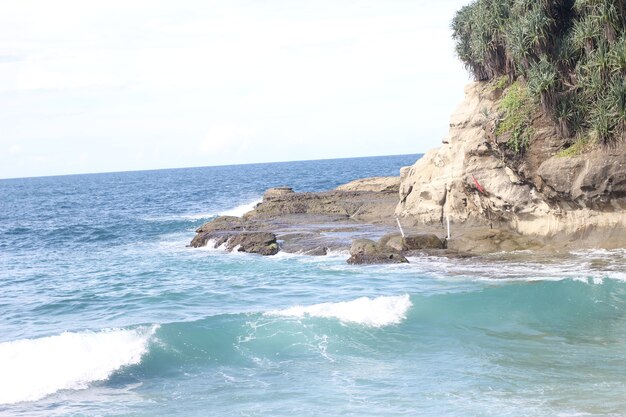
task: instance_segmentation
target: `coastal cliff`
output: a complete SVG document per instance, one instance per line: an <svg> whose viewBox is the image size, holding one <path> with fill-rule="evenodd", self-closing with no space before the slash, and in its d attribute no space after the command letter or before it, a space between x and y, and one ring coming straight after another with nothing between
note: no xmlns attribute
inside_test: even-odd
<svg viewBox="0 0 626 417"><path fill-rule="evenodd" d="M466 233L468 229L494 229L537 239L530 247L545 245L612 248L626 246L626 150L621 146L590 146L573 156L568 150L570 143L560 138L553 123L539 112L532 117L533 138L523 153L512 152L510 148L510 135L497 135L497 124L503 113L503 102L508 89L486 82L474 82L466 87L464 100L451 117L449 134L444 138L442 146L428 152L412 166L401 169L400 201L395 211L404 224L416 227L443 227L449 217L457 232L457 243L467 250L477 237L475 233Z"/></svg>
<svg viewBox="0 0 626 417"><path fill-rule="evenodd" d="M262 202L241 218L220 217L200 227L190 246L207 246L270 255L282 251L324 256L328 251L351 249L353 263L404 262L415 251L451 256L522 250L568 250L580 248L610 248L626 247L626 149L618 146L578 145L560 136L554 123L539 110L530 117L533 136L522 153L511 148L511 133L499 131L508 98L519 91L519 83L504 86L491 82L473 82L466 87L465 98L451 117L450 129L441 146L428 152L412 166L401 168L399 177L368 178L354 181L329 191L299 194L287 186L266 191ZM446 236L448 219L451 225L451 236ZM404 230L399 231L396 216Z"/></svg>

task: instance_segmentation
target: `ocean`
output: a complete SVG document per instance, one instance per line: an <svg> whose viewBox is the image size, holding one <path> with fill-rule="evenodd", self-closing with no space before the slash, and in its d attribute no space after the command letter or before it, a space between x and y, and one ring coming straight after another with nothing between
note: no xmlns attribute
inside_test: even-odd
<svg viewBox="0 0 626 417"><path fill-rule="evenodd" d="M198 226L219 214L240 215L254 205L268 187L287 185L298 191L326 190L359 177L397 175L400 167L412 164L420 155L379 157L0 180L0 415L15 416L619 416L626 413L626 250L548 254L522 252L461 259L414 257L409 265L347 266L347 253L336 252L322 258L280 253L271 257L186 247Z"/></svg>

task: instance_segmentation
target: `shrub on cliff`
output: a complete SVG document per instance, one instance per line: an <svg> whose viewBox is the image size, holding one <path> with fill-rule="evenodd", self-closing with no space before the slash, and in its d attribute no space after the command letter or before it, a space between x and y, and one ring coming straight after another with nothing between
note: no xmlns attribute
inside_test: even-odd
<svg viewBox="0 0 626 417"><path fill-rule="evenodd" d="M625 137L626 123L626 0L476 0L458 11L452 22L453 36L456 42L456 53L476 80L493 80L505 76L511 82L522 79L536 103L541 106L542 111L553 118L562 137L570 137L578 133L589 132L603 143L609 143Z"/></svg>

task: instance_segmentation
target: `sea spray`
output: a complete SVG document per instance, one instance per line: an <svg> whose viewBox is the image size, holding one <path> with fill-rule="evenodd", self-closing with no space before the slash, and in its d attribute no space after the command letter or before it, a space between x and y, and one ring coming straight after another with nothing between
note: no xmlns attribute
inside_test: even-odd
<svg viewBox="0 0 626 417"><path fill-rule="evenodd" d="M269 316L280 316L301 318L306 317L335 318L344 323L354 323L372 327L380 327L399 323L406 318L406 314L408 310L412 305L408 294L397 296L382 296L371 299L367 297L362 297L351 301L331 303L324 303L307 306L296 306L281 310L275 310L264 313Z"/></svg>
<svg viewBox="0 0 626 417"><path fill-rule="evenodd" d="M262 200L260 199L256 199L254 200L237 206L231 209L218 213L223 216L233 216L240 217L246 213L254 209Z"/></svg>
<svg viewBox="0 0 626 417"><path fill-rule="evenodd" d="M26 401L35 401L62 389L85 389L90 382L104 380L121 367L139 363L143 355L147 352L149 341L158 326L148 328L103 330L99 332L65 332L58 335L34 339L24 339L0 343L0 405Z"/></svg>

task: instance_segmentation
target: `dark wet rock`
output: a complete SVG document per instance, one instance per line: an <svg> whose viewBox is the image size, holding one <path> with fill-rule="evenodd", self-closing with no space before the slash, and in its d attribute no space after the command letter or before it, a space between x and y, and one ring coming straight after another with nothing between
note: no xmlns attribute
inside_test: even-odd
<svg viewBox="0 0 626 417"><path fill-rule="evenodd" d="M440 238L433 234L416 234L414 235L405 236L403 240L403 250L410 250L433 249L442 249L445 247L444 243Z"/></svg>
<svg viewBox="0 0 626 417"><path fill-rule="evenodd" d="M244 225L241 218L233 216L220 216L204 224L196 230L196 233L231 230L243 230Z"/></svg>
<svg viewBox="0 0 626 417"><path fill-rule="evenodd" d="M352 255L347 261L347 263L355 265L360 264L391 264L408 263L408 260L402 255L398 253L384 252L385 253L367 254L358 254Z"/></svg>
<svg viewBox="0 0 626 417"><path fill-rule="evenodd" d="M217 232L234 232L243 230L245 226L240 218L233 216L220 216L204 224L196 230L196 235L193 239L190 244L191 247L201 247L206 246L209 240L218 240L224 237ZM220 246L223 242L216 246Z"/></svg>
<svg viewBox="0 0 626 417"><path fill-rule="evenodd" d="M400 252L404 250L404 246L403 237L398 233L385 234L379 241L377 245L380 250L389 250L393 251Z"/></svg>
<svg viewBox="0 0 626 417"><path fill-rule="evenodd" d="M275 235L269 232L242 232L232 236L226 241L226 248L229 250L236 250L240 252L253 253L267 256L274 255L280 250Z"/></svg>
<svg viewBox="0 0 626 417"><path fill-rule="evenodd" d="M350 255L361 254L373 254L379 252L376 242L373 241L373 240L361 238L359 239L355 239L352 244L350 250Z"/></svg>
<svg viewBox="0 0 626 417"><path fill-rule="evenodd" d="M434 234L413 234L403 237L398 233L392 233L383 236L378 242L377 246L379 250L384 251L406 252L433 249L443 249L445 246L443 241Z"/></svg>
<svg viewBox="0 0 626 417"><path fill-rule="evenodd" d="M235 250L240 252L253 253L267 256L276 254L279 250L279 246L277 242L276 237L273 233L265 232L216 231L214 232L206 232L195 237L191 244L195 247L205 246L209 245L213 248L217 248L222 247L229 251ZM202 240L197 237L202 235L203 245L200 244Z"/></svg>
<svg viewBox="0 0 626 417"><path fill-rule="evenodd" d="M383 249L382 251L375 241L368 239L357 239L353 241L350 251L351 257L346 261L350 264L384 264L407 263L409 262L402 254Z"/></svg>
<svg viewBox="0 0 626 417"><path fill-rule="evenodd" d="M319 246L305 251L301 253L309 256L323 256L327 255L328 251L328 248L321 246Z"/></svg>

